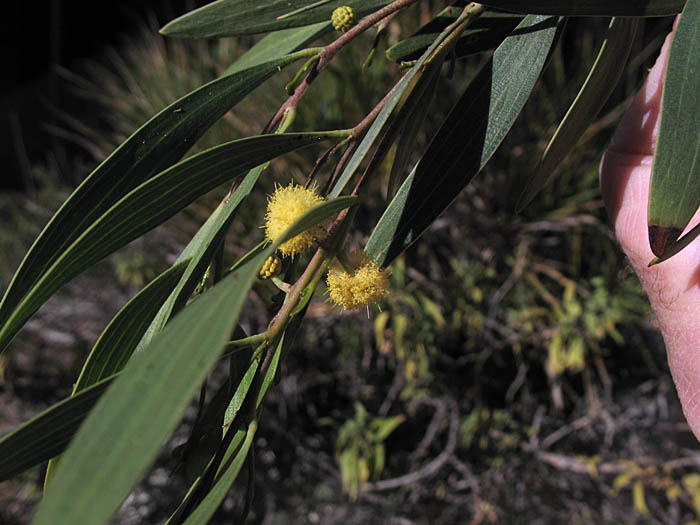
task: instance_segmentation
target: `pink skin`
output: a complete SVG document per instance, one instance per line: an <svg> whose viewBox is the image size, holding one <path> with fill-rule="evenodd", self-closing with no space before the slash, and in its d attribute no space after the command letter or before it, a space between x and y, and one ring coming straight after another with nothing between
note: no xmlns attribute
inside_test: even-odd
<svg viewBox="0 0 700 525"><path fill-rule="evenodd" d="M653 154L658 133L658 124L663 77L668 57L672 35L668 36L654 67L650 72L645 84L626 113L601 163L600 179L603 198L618 239L640 279L658 319L666 346L669 365L686 418L696 438L700 439L700 237L680 253L667 261L652 267L646 267L653 256L649 244L647 230L647 203ZM697 212L687 229L700 222L700 212Z"/></svg>

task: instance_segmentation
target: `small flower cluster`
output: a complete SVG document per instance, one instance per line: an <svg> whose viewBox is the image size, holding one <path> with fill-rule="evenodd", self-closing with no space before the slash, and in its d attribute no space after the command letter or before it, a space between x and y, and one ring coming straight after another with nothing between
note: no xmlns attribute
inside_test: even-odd
<svg viewBox="0 0 700 525"><path fill-rule="evenodd" d="M273 276L281 272L282 266L281 260L277 257L273 256L269 256L265 261L259 272L261 279L268 279Z"/></svg>
<svg viewBox="0 0 700 525"><path fill-rule="evenodd" d="M334 29L338 31L345 32L351 28L355 22L355 17L353 9L348 6L342 6L337 8L332 12L331 19Z"/></svg>
<svg viewBox="0 0 700 525"><path fill-rule="evenodd" d="M362 249L347 253L347 264L351 268L345 268L341 262L336 260L329 269L327 277L327 284L331 301L347 310L361 308L371 303L376 303L384 297L389 285L388 272L380 267L379 263L369 258Z"/></svg>

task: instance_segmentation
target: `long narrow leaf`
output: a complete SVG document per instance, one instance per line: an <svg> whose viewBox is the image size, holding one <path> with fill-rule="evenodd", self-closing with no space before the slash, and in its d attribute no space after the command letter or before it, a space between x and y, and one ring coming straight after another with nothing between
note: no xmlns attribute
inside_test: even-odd
<svg viewBox="0 0 700 525"><path fill-rule="evenodd" d="M206 270L214 251L223 239L229 226L233 220L240 205L250 193L258 179L267 166L267 163L253 169L249 172L233 194L223 201L211 215L188 244L178 258L178 260L189 259L189 263L184 274L168 299L160 309L139 346L144 346L160 331L173 314L183 307Z"/></svg>
<svg viewBox="0 0 700 525"><path fill-rule="evenodd" d="M329 21L333 10L339 6L346 5L353 8L357 16L362 16L390 3L390 0L333 0L329 2L320 2L316 0L218 0L186 14L172 21L161 29L161 33L167 36L183 38L215 38L238 35L261 33L302 26L324 21Z"/></svg>
<svg viewBox="0 0 700 525"><path fill-rule="evenodd" d="M180 280L190 261L186 258L177 261L174 265L154 280L123 307L109 324L96 343L86 361L74 388L74 395L102 379L120 372L138 345L144 333L163 304L168 298ZM50 459L46 472L45 487L50 484L61 456Z"/></svg>
<svg viewBox="0 0 700 525"><path fill-rule="evenodd" d="M117 314L109 324L95 344L85 363L74 388L74 394L79 392L105 378L120 372L128 361L137 344L161 305L171 292L184 272L189 261L184 260L165 271L128 302Z"/></svg>
<svg viewBox="0 0 700 525"><path fill-rule="evenodd" d="M531 16L526 18L496 51L491 59L468 87L432 141L426 152L403 184L378 223L369 240L366 249L367 253L385 266L418 238L437 217L441 214L488 161L511 127L521 110L542 70L552 44L558 26L556 17Z"/></svg>
<svg viewBox="0 0 700 525"><path fill-rule="evenodd" d="M513 14L487 10L478 17L462 34L455 45L454 53L457 58L496 48L501 42L522 20L523 16ZM420 29L413 35L395 44L386 51L386 57L396 62L412 60L418 58L423 52L439 35L448 25L457 19L462 10L456 6L449 6L434 19Z"/></svg>
<svg viewBox="0 0 700 525"><path fill-rule="evenodd" d="M112 320L98 339L88 357L74 386L73 396L102 380L120 372L128 361L144 333L163 303L168 297L184 272L189 261L185 260L174 265L155 279L124 306ZM55 472L60 456L50 459L45 476L45 487L51 480Z"/></svg>
<svg viewBox="0 0 700 525"><path fill-rule="evenodd" d="M649 240L652 250L657 257L663 256L684 230L700 205L700 0L688 0L679 22L672 42L663 90L659 131L652 171L648 211Z"/></svg>
<svg viewBox="0 0 700 525"><path fill-rule="evenodd" d="M440 78L440 67L434 69L426 68L426 74L420 79L421 85L417 87L413 103L407 105L405 118L396 120L404 120L398 140L389 178L387 190L387 199L391 200L402 183L406 168L412 155L416 153L416 138L422 129Z"/></svg>
<svg viewBox="0 0 700 525"><path fill-rule="evenodd" d="M110 377L99 382L73 396L58 403L41 413L0 439L0 481L6 480L59 454L64 450L87 415L115 377Z"/></svg>
<svg viewBox="0 0 700 525"><path fill-rule="evenodd" d="M638 24L638 18L613 18L609 25L607 34L596 59L584 83L571 106L548 144L536 170L528 180L516 207L519 212L529 203L548 181L560 163L573 148L589 126L595 119L620 79L630 52Z"/></svg>
<svg viewBox="0 0 700 525"><path fill-rule="evenodd" d="M252 422L245 433L239 430L223 456L222 462L217 471L216 479L212 488L186 520L184 525L205 525L216 511L235 481L246 458L257 426L257 422ZM256 403L256 407L260 406L276 374L277 368L285 345L283 336L274 352L274 356L263 380L262 386ZM244 397L247 393L247 387L237 403L239 409ZM241 445L242 435L245 435L245 440Z"/></svg>
<svg viewBox="0 0 700 525"><path fill-rule="evenodd" d="M85 179L48 223L25 257L10 284L0 305L0 326L4 325L25 295L50 266L87 228L128 192L178 160L215 121L265 80L290 63L302 57L303 53L284 57L210 82L167 107L140 128ZM9 340L0 339L0 353Z"/></svg>
<svg viewBox="0 0 700 525"><path fill-rule="evenodd" d="M176 316L145 350L134 355L120 376L102 398L76 435L61 461L52 484L34 518L34 525L99 525L107 522L134 485L147 469L168 437L172 432L203 379L215 363L229 336L262 263L282 242L353 204L356 198L344 197L320 204L295 222L285 235L249 262L225 278Z"/></svg>
<svg viewBox="0 0 700 525"><path fill-rule="evenodd" d="M526 1L520 0L487 0L482 3L491 7L517 12L535 14L567 16L602 16L606 17L619 16L649 17L674 15L682 11L686 0L530 0Z"/></svg>
<svg viewBox="0 0 700 525"><path fill-rule="evenodd" d="M257 136L234 141L217 146L189 158L162 172L131 191L115 204L90 226L77 239L43 274L16 307L4 326L0 326L0 348L5 347L25 322L52 294L71 279L117 249L163 222L205 193L221 184L274 157L330 137L333 133L301 133Z"/></svg>
<svg viewBox="0 0 700 525"><path fill-rule="evenodd" d="M206 496L184 523L186 525L206 525L216 511L220 504L226 496L231 486L236 479L250 451L257 428L257 422L251 422L246 431L239 431L239 435L246 435L241 444L240 439L233 439L227 451L226 455L230 458L225 461L221 477L215 483Z"/></svg>
<svg viewBox="0 0 700 525"><path fill-rule="evenodd" d="M267 35L245 53L226 70L224 74L229 75L299 50L331 30L331 22L321 22L312 25L278 31Z"/></svg>
<svg viewBox="0 0 700 525"><path fill-rule="evenodd" d="M260 362L259 358L250 362L250 353L244 356L248 368L240 375L240 379L231 384L237 384L235 393L228 403L224 406L225 410L223 420L226 434L231 430L231 424L239 411L251 386ZM169 518L165 525L182 522L181 516L190 505L192 498L198 496L197 490L205 474L201 469L196 477L192 482L188 492L177 508ZM235 452L242 442L245 432L239 429L231 440L221 461L225 463L231 455ZM221 435L221 413L208 410L209 414L204 415L210 421L219 420L217 430ZM190 439L194 439L194 447L201 447L201 440L194 430ZM218 466L209 461L216 451L207 459L208 469L218 468ZM221 446L221 442L217 444Z"/></svg>

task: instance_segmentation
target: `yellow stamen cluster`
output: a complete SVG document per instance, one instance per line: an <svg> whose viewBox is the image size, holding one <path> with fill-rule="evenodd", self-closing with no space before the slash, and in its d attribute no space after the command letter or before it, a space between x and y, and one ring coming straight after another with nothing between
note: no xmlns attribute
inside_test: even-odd
<svg viewBox="0 0 700 525"><path fill-rule="evenodd" d="M265 218L265 229L267 238L273 241L279 238L289 226L311 209L325 200L313 190L291 183L288 187L278 187L268 200L267 211ZM325 232L321 226L317 225L305 231L280 245L278 249L283 256L293 256L307 250L313 246L315 242L325 237Z"/></svg>
<svg viewBox="0 0 700 525"><path fill-rule="evenodd" d="M355 17L353 9L348 6L342 6L337 8L332 12L331 19L334 29L338 31L344 32L350 29L355 24Z"/></svg>
<svg viewBox="0 0 700 525"><path fill-rule="evenodd" d="M263 265L260 270L259 274L262 279L267 279L281 272L282 266L281 260L274 256L269 256L265 261Z"/></svg>
<svg viewBox="0 0 700 525"><path fill-rule="evenodd" d="M377 302L383 298L389 286L388 272L382 269L378 263L367 256L363 250L350 252L347 256L347 262L354 270L349 272L337 259L328 270L327 283L330 297L333 302L347 310L361 308L371 303Z"/></svg>

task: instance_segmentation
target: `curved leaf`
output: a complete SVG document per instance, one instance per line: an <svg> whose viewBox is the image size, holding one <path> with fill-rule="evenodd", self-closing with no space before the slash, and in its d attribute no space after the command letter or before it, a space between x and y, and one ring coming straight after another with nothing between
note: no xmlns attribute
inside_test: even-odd
<svg viewBox="0 0 700 525"><path fill-rule="evenodd" d="M141 127L87 177L54 215L32 246L19 267L0 304L0 326L5 324L22 299L61 254L95 221L128 192L178 160L214 122L256 87L283 67L306 55L301 53L281 58L208 83L170 105ZM0 339L0 353L10 341Z"/></svg>
<svg viewBox="0 0 700 525"><path fill-rule="evenodd" d="M488 6L511 11L524 13L565 16L603 16L607 17L618 16L649 17L667 16L679 13L683 8L686 0L529 0L525 2L521 0L487 0L481 3Z"/></svg>
<svg viewBox="0 0 700 525"><path fill-rule="evenodd" d="M217 467L214 483L211 489L187 518L184 524L195 525L208 523L211 517L215 512L229 491L236 479L250 447L248 440L257 428L257 422L249 424L247 431L239 429L233 437L224 454L220 465L211 465L210 468ZM291 337L282 336L275 350L273 358L263 380L256 403L256 407L260 407L276 374L281 357L290 344L286 341L293 340L299 325L300 316L295 318L288 326L292 333ZM239 386L226 414L226 420L228 425L240 408L252 382L253 373L257 370L257 362L253 362L250 366L246 376Z"/></svg>
<svg viewBox="0 0 700 525"><path fill-rule="evenodd" d="M243 304L263 262L283 242L354 203L355 197L343 197L320 204L295 222L283 236L256 257L230 274L196 300L173 319L145 350L134 355L118 378L100 400L78 432L62 458L51 486L39 507L33 522L37 525L99 525L107 522L134 485L152 462L163 444L174 429L205 376L216 362L236 322Z"/></svg>
<svg viewBox="0 0 700 525"><path fill-rule="evenodd" d="M417 239L438 216L442 213L486 163L504 138L520 112L536 82L547 58L557 29L564 21L557 22L557 18L530 15L524 19L515 31L498 48L492 58L469 85L431 142L427 150L385 211L372 234L366 248L368 254L382 264L386 265Z"/></svg>
<svg viewBox="0 0 700 525"><path fill-rule="evenodd" d="M245 431L239 430L227 449L226 456L223 461L221 474L205 497L184 522L185 525L206 525L214 514L234 483L250 451L257 428L257 422L251 422Z"/></svg>
<svg viewBox="0 0 700 525"><path fill-rule="evenodd" d="M116 376L105 379L52 406L0 439L0 481L6 480L59 454L63 451L91 409Z"/></svg>
<svg viewBox="0 0 700 525"><path fill-rule="evenodd" d="M199 470L196 478L191 481L190 489L166 523L166 525L182 522L181 516L191 505L192 500L199 496L198 490L208 471L219 468L212 459L220 446L224 445L228 432L232 432L232 425L252 384L257 370L260 364L260 360L250 360L251 353L240 352L235 355L237 368L236 380L224 384L217 394L218 399L212 400L204 414L198 427L212 423L216 423L216 432L221 435L222 420L225 427L224 436L224 441L219 440L216 444L216 450L205 456L206 463L203 469ZM228 460L241 444L245 432L239 428L235 432L222 457L221 464L226 464ZM202 433L195 427L188 443L192 442L192 453L199 456L202 452ZM231 398L230 394L230 385L237 385L235 392ZM185 467L188 472L187 448L184 453ZM222 394L227 394L224 398Z"/></svg>
<svg viewBox="0 0 700 525"><path fill-rule="evenodd" d="M161 274L135 296L117 313L96 342L83 367L73 390L74 395L100 381L121 371L137 346L140 339L161 306L175 287L186 268L188 261L182 261ZM60 457L50 459L45 476L45 485L49 483Z"/></svg>
<svg viewBox="0 0 700 525"><path fill-rule="evenodd" d="M672 41L663 90L659 131L652 170L648 211L649 239L652 250L657 257L663 257L688 224L700 205L700 0L688 0Z"/></svg>
<svg viewBox="0 0 700 525"><path fill-rule="evenodd" d="M261 33L302 26L329 20L334 9L344 5L352 7L357 17L363 16L390 3L390 0L333 0L329 2L320 2L316 0L218 0L186 14L172 21L162 28L160 32L166 36L182 38L215 38L238 35Z"/></svg>
<svg viewBox="0 0 700 525"><path fill-rule="evenodd" d="M583 85L549 143L533 175L528 179L516 206L518 212L528 204L547 182L560 163L573 148L589 126L595 119L619 81L631 49L638 24L638 18L613 18L610 22L607 34L596 59Z"/></svg>
<svg viewBox="0 0 700 525"><path fill-rule="evenodd" d="M411 155L415 154L416 148L416 137L423 128L424 122L428 114L440 77L440 67L433 68L429 67L419 81L411 100L402 109L405 114L404 118L395 119L401 124L400 133L397 129L398 138L394 157L387 186L387 201L393 197L403 181L406 168L410 160ZM391 135L391 129L386 134Z"/></svg>
<svg viewBox="0 0 700 525"><path fill-rule="evenodd" d="M0 348L5 347L25 322L52 294L71 279L117 249L163 222L188 205L200 196L228 180L276 156L320 141L335 135L331 132L266 135L241 139L220 145L188 158L155 176L131 191L109 209L80 235L71 246L62 253L27 292L0 330Z"/></svg>

